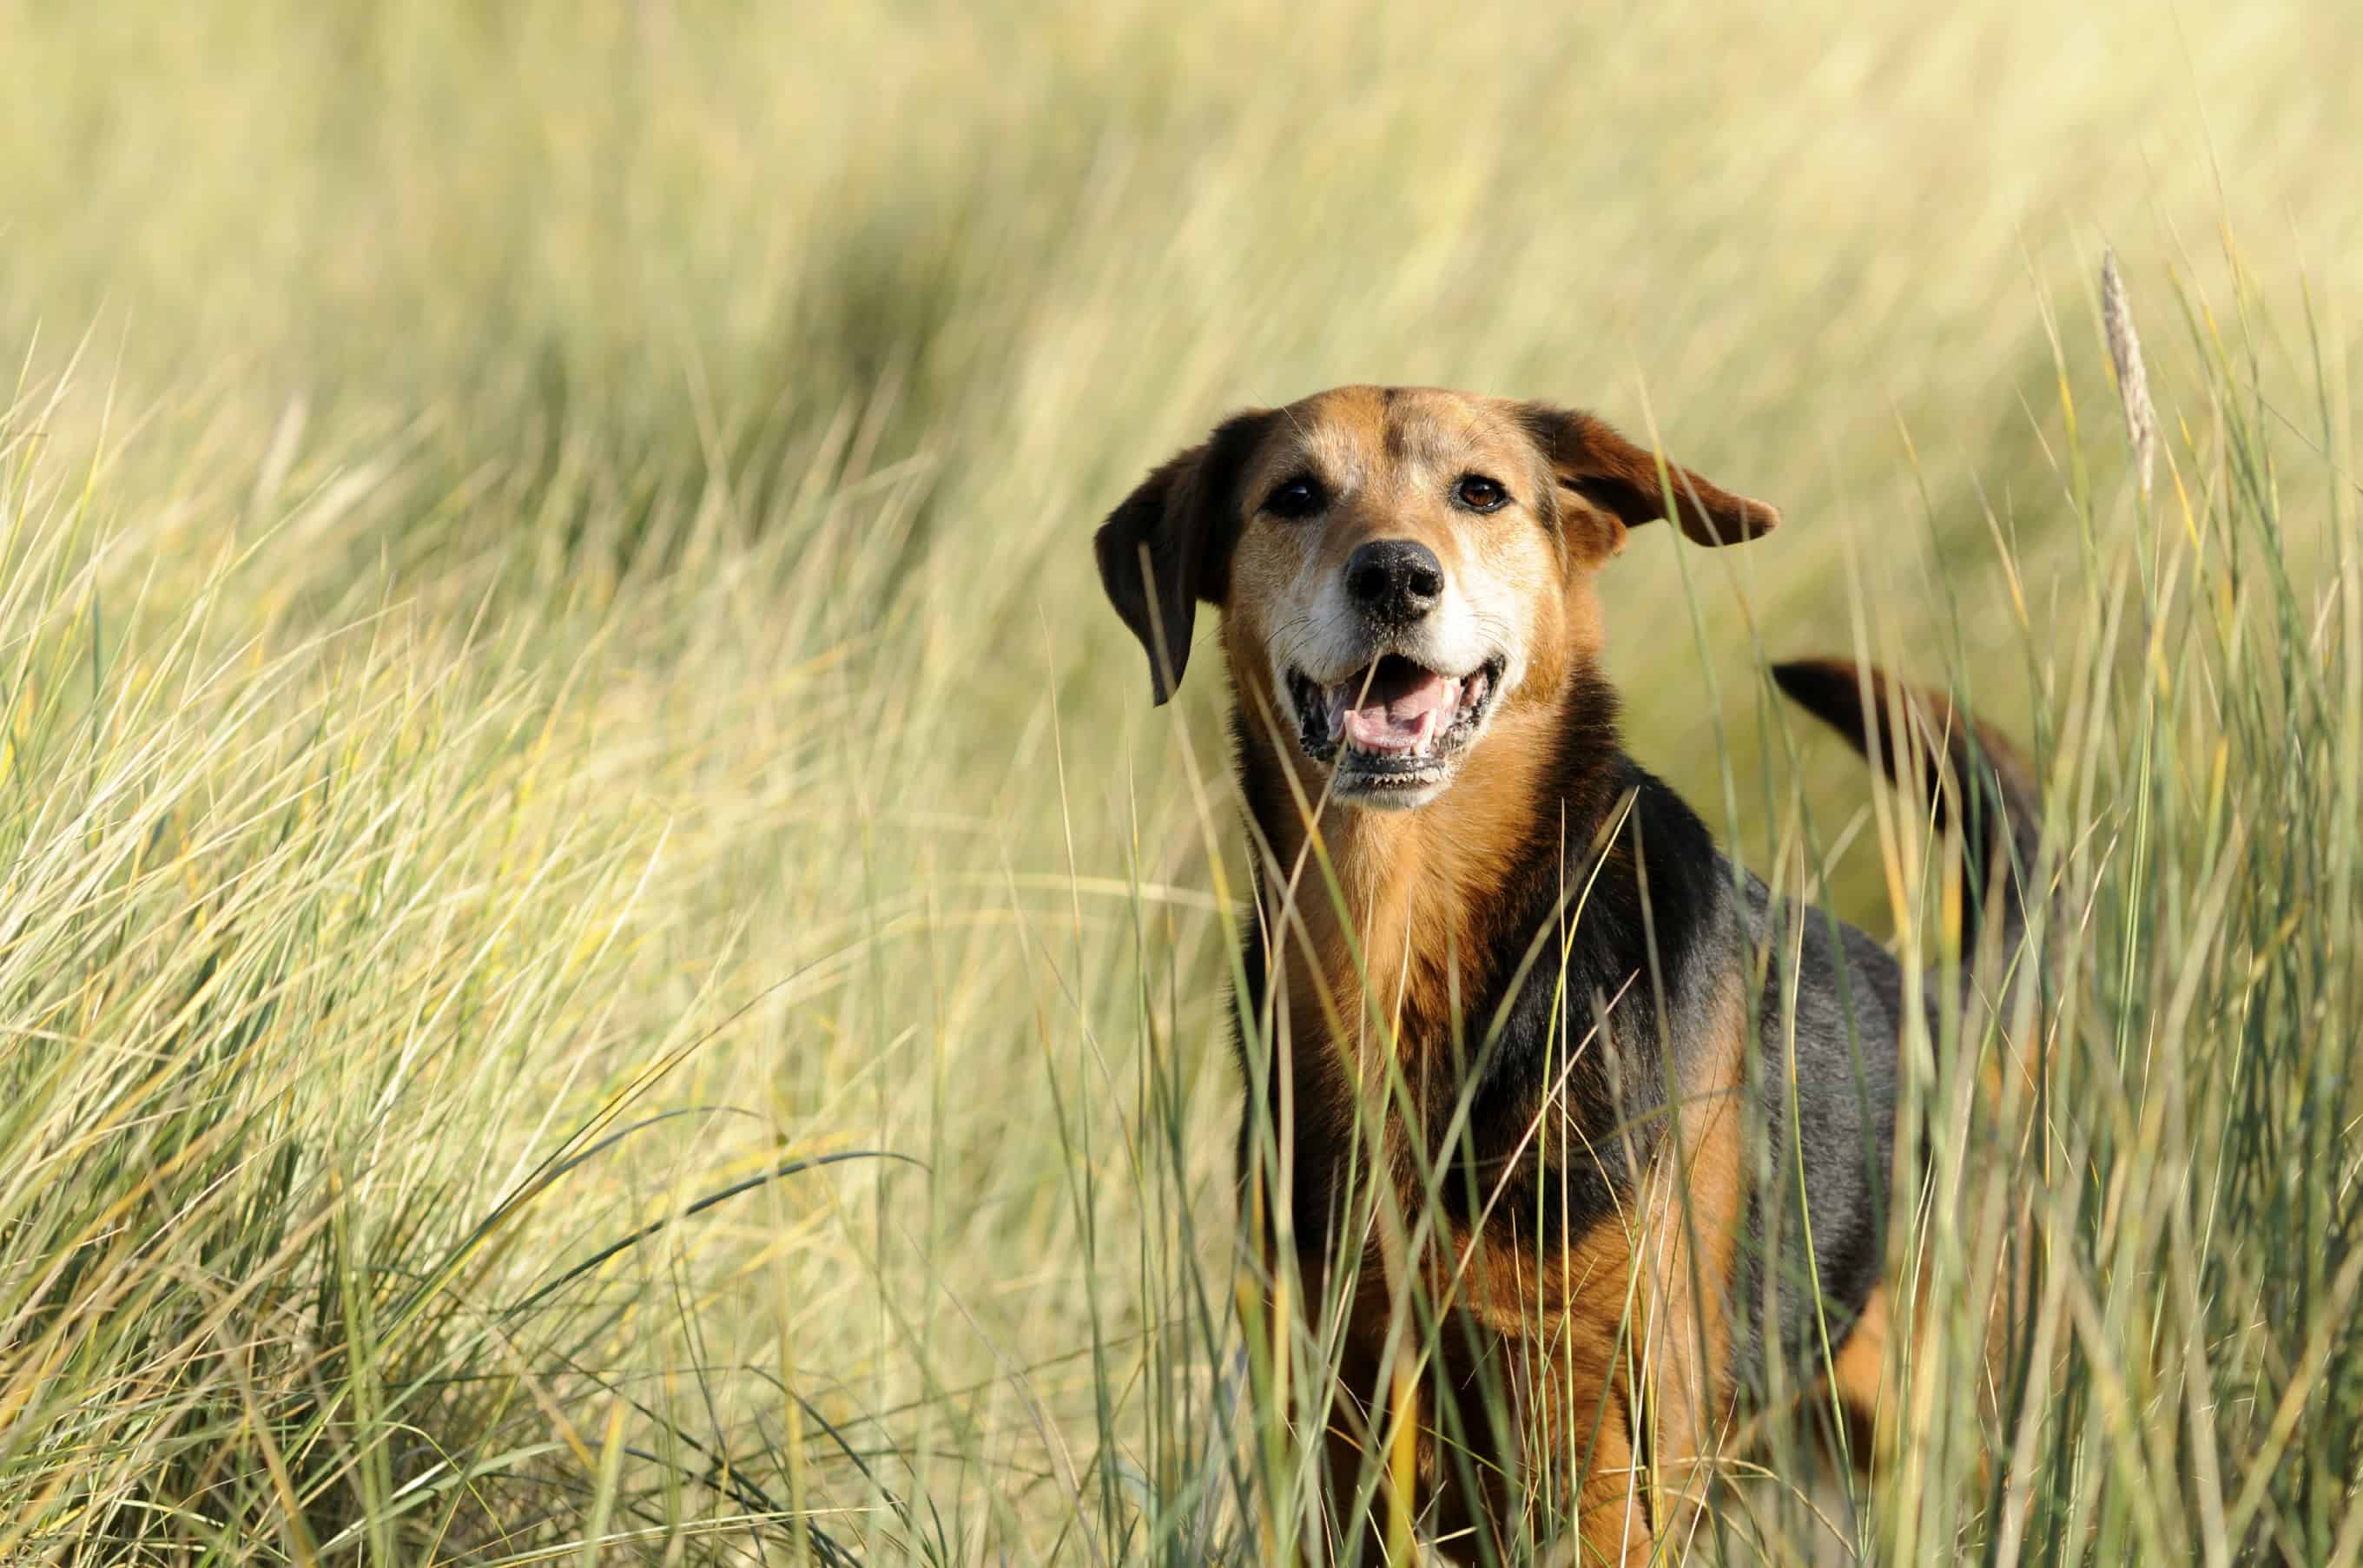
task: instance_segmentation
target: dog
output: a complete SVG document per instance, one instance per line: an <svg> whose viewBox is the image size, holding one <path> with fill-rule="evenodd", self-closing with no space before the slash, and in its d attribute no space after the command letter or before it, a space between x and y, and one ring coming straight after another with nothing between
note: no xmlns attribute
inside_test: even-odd
<svg viewBox="0 0 2363 1568"><path fill-rule="evenodd" d="M1635 528L1670 517L1698 546L1734 547L1771 531L1779 512L1667 462L1584 412L1435 389L1351 386L1234 417L1148 474L1097 530L1096 558L1108 599L1148 654L1155 701L1169 701L1188 668L1198 605L1220 609L1237 781L1252 847L1256 921L1245 933L1235 1011L1247 1097L1238 1145L1241 1214L1261 1250L1260 1286L1278 1318L1326 1302L1338 1327L1323 1453L1333 1498L1368 1497L1361 1525L1337 1519L1330 1554L1404 1560L1406 1518L1454 1561L1513 1561L1537 1519L1582 1562L1641 1562L1686 1527L1769 1364L1784 1359L1866 1432L1880 1421L1887 1338L1898 1331L1883 1280L1905 978L1895 958L1864 933L1783 900L1723 856L1694 811L1620 748L1617 696L1603 676L1600 575ZM2013 951L2023 934L2038 802L2025 762L1998 736L1874 670L1828 659L1775 667L1779 685L1949 819L1961 842L1961 891L1990 953Z"/></svg>

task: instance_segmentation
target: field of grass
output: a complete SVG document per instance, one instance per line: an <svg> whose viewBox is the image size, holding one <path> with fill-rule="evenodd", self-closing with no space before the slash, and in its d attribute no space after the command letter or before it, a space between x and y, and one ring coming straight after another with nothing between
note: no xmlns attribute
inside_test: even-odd
<svg viewBox="0 0 2363 1568"><path fill-rule="evenodd" d="M2363 569L2352 389L2363 348L2363 28L2334 5L1625 7L1549 22L1515 4L750 7L674 0L172 6L0 1L0 1562L1249 1562L1315 1523L1302 1453L1237 1373L1227 954L1243 877L1212 679L1152 712L1140 656L1098 594L1088 535L1140 472L1231 408L1351 380L1440 382L1586 404L1788 516L1758 547L1686 557L1670 529L1636 536L1606 599L1631 746L1761 871L1936 962L1919 824L1769 694L1765 659L1856 649L1967 696L2041 757L2059 889L2036 1136L2014 1148L1972 1091L1993 1042L1913 1043L1909 1122L1930 1129L1929 1198L1896 1242L1939 1328L1900 1377L1905 1441L1872 1485L1738 1472L1702 1556L1723 1562L2357 1562L2363 1550ZM1963 1291L1995 1264L1963 1221L2025 1203L2042 1285L1991 1386ZM2102 248L2124 266L2161 421L2155 489L2138 489L2099 318Z"/></svg>

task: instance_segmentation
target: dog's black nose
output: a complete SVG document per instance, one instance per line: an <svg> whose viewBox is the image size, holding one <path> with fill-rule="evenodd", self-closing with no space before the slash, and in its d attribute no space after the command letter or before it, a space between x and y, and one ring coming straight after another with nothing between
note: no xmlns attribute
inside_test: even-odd
<svg viewBox="0 0 2363 1568"><path fill-rule="evenodd" d="M1433 608L1443 592L1444 581L1442 565L1434 552L1423 545L1408 540L1384 540L1364 543L1351 553L1345 568L1345 580L1349 597L1367 613L1382 620L1403 622L1418 619Z"/></svg>

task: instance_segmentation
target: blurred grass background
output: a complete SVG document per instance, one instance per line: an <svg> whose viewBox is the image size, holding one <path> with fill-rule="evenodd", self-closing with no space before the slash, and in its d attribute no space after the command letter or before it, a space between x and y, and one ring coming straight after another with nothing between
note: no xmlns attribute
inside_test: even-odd
<svg viewBox="0 0 2363 1568"><path fill-rule="evenodd" d="M2218 1178L2311 1195L2270 1259L2313 1283L2279 1323L2262 1289L2158 1311L2251 1373L2255 1430L2205 1463L2155 1388L2099 1398L2088 1444L2047 1435L2055 1554L2224 1546L2200 1471L2291 1461L2228 1545L2314 1562L2355 1551L2356 1369L2330 1377L2352 1180L2353 985L2340 960L2354 824L2311 829L2293 801L2354 801L2339 572L2353 570L2353 303L2363 282L2363 28L2335 6L1630 7L1547 19L1516 5L754 8L677 4L96 6L0 0L0 345L22 369L0 437L7 744L0 965L9 1096L0 1113L0 1559L216 1561L1254 1559L1222 1432L1230 1119L1219 681L1152 715L1139 655L1099 599L1085 538L1139 473L1229 409L1352 380L1438 382L1584 403L1788 515L1764 547L1682 561L1670 536L1636 539L1606 600L1632 746L1757 861L1792 850L1799 809L1838 842L1837 907L1882 933L1895 922L1858 763L1791 742L1759 699L1758 658L1869 646L2029 734L2202 661L2202 706L2260 669L2209 529L2280 524L2280 481L2206 482L2270 447L2303 514L2265 547L2296 584L2263 624L2323 701L2265 703L2247 727L2176 708L2197 758L2181 815L2131 808L2151 773L2091 762L2135 731L2093 729L2065 827L2105 880L2113 843L2181 871L2103 899L2163 1038L2247 1043L2275 1017L2309 1095L2240 1110ZM2116 430L2093 282L2104 241L2125 259L2186 499L2180 576L2106 543L2149 538ZM2244 806L2253 832L2307 833L2244 946L2195 914ZM1888 1539L1903 1556L2002 1550L1972 1466L1947 1449L1959 1513ZM2113 1079L2124 1117L2075 1147L2107 1190L2102 1146L2151 1151L2139 1085ZM2096 1265L2094 1323L2132 1330L2158 1283ZM2259 1000L2290 923L2320 933L2322 965ZM2169 602L2233 619L2160 655ZM2291 1386L2310 1436L2260 1448ZM2192 955L2183 1009L2149 920Z"/></svg>

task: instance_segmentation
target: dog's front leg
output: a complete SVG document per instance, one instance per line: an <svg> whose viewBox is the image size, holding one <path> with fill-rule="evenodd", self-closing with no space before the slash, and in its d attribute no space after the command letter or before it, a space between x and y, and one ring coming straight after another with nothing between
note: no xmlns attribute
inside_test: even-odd
<svg viewBox="0 0 2363 1568"><path fill-rule="evenodd" d="M1359 1299L1348 1309L1323 1436L1325 1560L1331 1562L1407 1568L1416 1561L1412 1527L1424 1500L1424 1434L1415 1380L1402 1351L1387 1353L1383 1302Z"/></svg>

